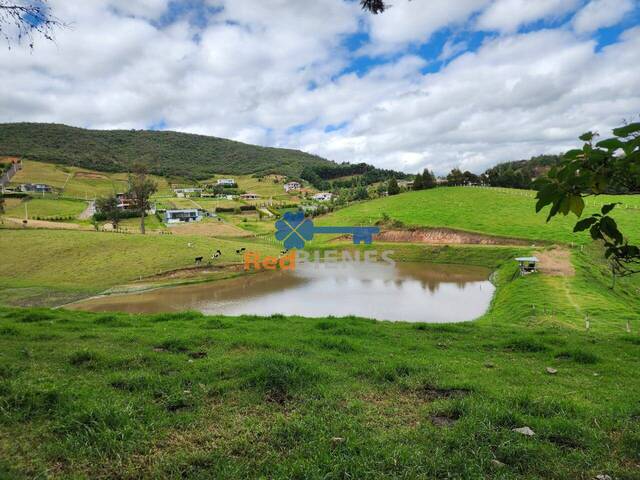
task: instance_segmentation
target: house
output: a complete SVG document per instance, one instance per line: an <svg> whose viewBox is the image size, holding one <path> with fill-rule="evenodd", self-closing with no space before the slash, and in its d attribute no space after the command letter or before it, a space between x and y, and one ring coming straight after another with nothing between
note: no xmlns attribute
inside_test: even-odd
<svg viewBox="0 0 640 480"><path fill-rule="evenodd" d="M285 191L288 192L289 192L301 189L301 184L298 182L293 181L286 183L284 186Z"/></svg>
<svg viewBox="0 0 640 480"><path fill-rule="evenodd" d="M217 181L217 185L232 187L236 185L236 183L234 179L218 179Z"/></svg>
<svg viewBox="0 0 640 480"><path fill-rule="evenodd" d="M201 188L177 188L179 189L174 189L174 192L178 198L182 198L194 196L201 196L203 189Z"/></svg>
<svg viewBox="0 0 640 480"><path fill-rule="evenodd" d="M135 201L131 198L125 193L116 193L116 198L118 201L117 207L122 210L132 210L136 208Z"/></svg>
<svg viewBox="0 0 640 480"><path fill-rule="evenodd" d="M173 224L187 222L194 222L201 221L202 217L198 209L183 209L181 210L166 210L164 214L164 222L167 224Z"/></svg>
<svg viewBox="0 0 640 480"><path fill-rule="evenodd" d="M333 194L329 192L322 192L315 194L312 198L317 201L323 202L327 201L331 201L333 197Z"/></svg>
<svg viewBox="0 0 640 480"><path fill-rule="evenodd" d="M53 187L45 184L21 184L19 187L19 191L27 193L49 193L53 192Z"/></svg>
<svg viewBox="0 0 640 480"><path fill-rule="evenodd" d="M260 198L260 195L253 193L247 193L240 195L240 199L243 200L256 200Z"/></svg>
<svg viewBox="0 0 640 480"><path fill-rule="evenodd" d="M538 257L520 257L515 259L519 264L519 268L521 275L524 275L537 272L537 269L539 261Z"/></svg>

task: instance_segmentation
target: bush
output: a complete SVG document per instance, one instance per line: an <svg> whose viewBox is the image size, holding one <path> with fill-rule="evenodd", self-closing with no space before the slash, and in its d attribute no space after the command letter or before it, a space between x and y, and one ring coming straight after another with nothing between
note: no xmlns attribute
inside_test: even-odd
<svg viewBox="0 0 640 480"><path fill-rule="evenodd" d="M590 352L582 350L566 350L561 352L556 355L556 359L565 360L570 360L580 364L595 364L600 360L598 356Z"/></svg>

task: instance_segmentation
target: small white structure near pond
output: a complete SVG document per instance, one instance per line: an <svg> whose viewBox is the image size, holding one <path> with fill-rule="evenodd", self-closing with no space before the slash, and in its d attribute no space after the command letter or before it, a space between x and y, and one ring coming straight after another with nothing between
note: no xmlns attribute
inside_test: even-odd
<svg viewBox="0 0 640 480"><path fill-rule="evenodd" d="M333 194L329 192L321 192L314 195L313 194L313 199L317 201L323 202L326 201L331 201L333 197Z"/></svg>
<svg viewBox="0 0 640 480"><path fill-rule="evenodd" d="M535 273L537 270L537 266L540 260L536 257L521 257L514 259L519 263L520 273L524 275L531 273Z"/></svg>
<svg viewBox="0 0 640 480"><path fill-rule="evenodd" d="M202 217L198 209L182 209L180 210L166 210L164 216L164 222L167 224L173 224L191 222L197 222L202 220Z"/></svg>

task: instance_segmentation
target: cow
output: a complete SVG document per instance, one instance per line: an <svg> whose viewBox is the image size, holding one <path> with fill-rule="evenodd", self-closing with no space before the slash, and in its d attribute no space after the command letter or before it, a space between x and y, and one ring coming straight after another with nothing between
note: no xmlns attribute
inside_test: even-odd
<svg viewBox="0 0 640 480"><path fill-rule="evenodd" d="M203 257L201 256L197 257L195 257L195 261L196 265L198 265L202 263L203 259Z"/></svg>

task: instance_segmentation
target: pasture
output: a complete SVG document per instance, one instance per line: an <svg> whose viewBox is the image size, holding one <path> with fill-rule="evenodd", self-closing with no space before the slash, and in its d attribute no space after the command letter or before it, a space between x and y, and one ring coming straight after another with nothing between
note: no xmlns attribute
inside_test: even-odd
<svg viewBox="0 0 640 480"><path fill-rule="evenodd" d="M318 225L372 225L382 220L385 214L393 221L398 221L407 227L448 227L486 234L527 239L568 243L573 242L586 243L590 241L588 233L576 235L572 231L577 219L574 215L560 216L547 223L545 213L535 214L534 192L518 190L459 187L442 187L437 189L410 192L359 203L332 213L317 220ZM614 215L625 233L632 239L640 241L640 196L605 196L589 200L585 213L599 211L599 206L588 206L594 203L622 202L623 206L616 209Z"/></svg>

